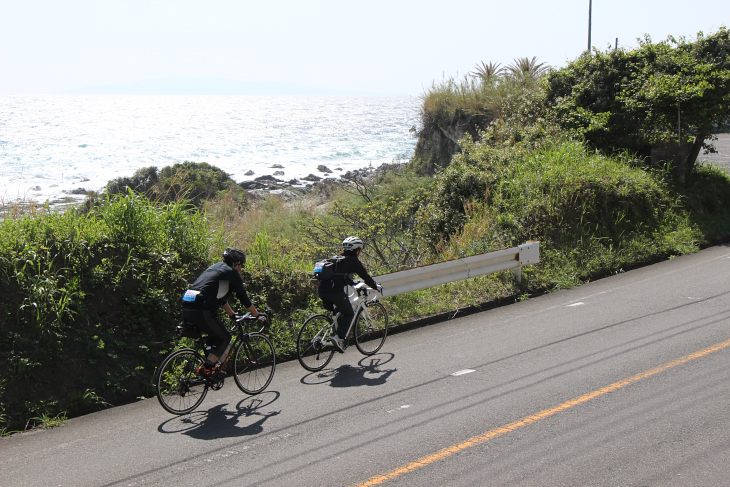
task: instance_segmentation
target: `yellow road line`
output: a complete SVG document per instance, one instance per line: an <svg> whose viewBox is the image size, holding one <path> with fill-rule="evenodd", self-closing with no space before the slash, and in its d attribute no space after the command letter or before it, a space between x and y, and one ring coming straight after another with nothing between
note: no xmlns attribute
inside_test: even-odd
<svg viewBox="0 0 730 487"><path fill-rule="evenodd" d="M491 430L460 443L442 449L435 453L428 455L385 474L373 477L367 481L356 485L356 487L366 487L378 485L412 471L448 457L463 450L486 442L492 439L520 428L537 422L548 417L639 381L677 366L730 346L730 339L673 361L620 381L616 382L605 387L578 397L563 403L553 408L547 409L522 419Z"/></svg>

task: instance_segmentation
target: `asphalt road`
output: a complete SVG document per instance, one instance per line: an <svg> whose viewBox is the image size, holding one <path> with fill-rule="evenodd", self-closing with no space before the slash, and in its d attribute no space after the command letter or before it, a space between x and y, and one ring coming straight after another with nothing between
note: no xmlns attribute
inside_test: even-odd
<svg viewBox="0 0 730 487"><path fill-rule="evenodd" d="M295 362L280 365L269 391L254 398L243 396L230 380L221 391L211 393L198 411L186 417L171 417L152 399L70 420L61 427L0 439L0 484L10 486L140 486L145 485L208 486L337 486L341 485L494 486L710 486L727 485L730 477L730 381L730 247L721 246L513 305L390 336L380 354L366 359L353 348L336 357L324 372L310 375Z"/></svg>
<svg viewBox="0 0 730 487"><path fill-rule="evenodd" d="M730 171L730 134L724 133L722 134L717 134L717 140L711 142L717 152L712 154L704 154L700 153L698 157L698 161L703 161L720 167L726 171Z"/></svg>

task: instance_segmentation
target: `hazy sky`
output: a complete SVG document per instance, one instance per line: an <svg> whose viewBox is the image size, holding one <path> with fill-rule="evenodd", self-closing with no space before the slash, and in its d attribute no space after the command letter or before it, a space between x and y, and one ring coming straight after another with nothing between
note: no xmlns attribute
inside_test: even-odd
<svg viewBox="0 0 730 487"><path fill-rule="evenodd" d="M90 86L126 83L177 76L195 78L211 76L244 81L281 81L325 88L418 96L434 81L470 72L480 60L508 64L516 57L533 57L560 68L587 48L588 0L450 0L286 1L210 0L206 1L166 0L0 0L0 93L53 93ZM620 46L636 47L636 38L649 33L656 42L669 35L694 38L697 32L713 33L730 22L730 0L593 0L592 45L604 49L618 40Z"/></svg>

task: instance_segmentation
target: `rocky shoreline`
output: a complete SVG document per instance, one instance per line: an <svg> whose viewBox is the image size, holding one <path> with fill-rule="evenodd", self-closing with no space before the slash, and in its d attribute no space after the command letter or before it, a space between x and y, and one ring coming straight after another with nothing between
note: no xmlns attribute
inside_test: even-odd
<svg viewBox="0 0 730 487"><path fill-rule="evenodd" d="M363 168L346 172L336 177L330 176L336 171L343 171L338 167L334 171L323 165L317 167L322 176L311 174L305 177L286 180L275 178L276 172L272 175L264 175L249 181L238 183L238 186L245 190L251 196L256 199L264 198L269 195L277 195L287 201L302 198L314 192L320 192L333 186L349 186L359 181L369 181L387 172L399 171L406 163L394 163L390 164L384 164L376 168Z"/></svg>
<svg viewBox="0 0 730 487"><path fill-rule="evenodd" d="M276 195L288 202L296 199L300 199L314 193L329 194L334 187L350 186L359 181L370 181L386 172L397 172L407 164L404 162L386 163L374 168L370 167L345 172L340 168L331 169L323 165L318 166L317 170L322 175L310 174L302 178L283 179L276 177L284 174L283 166L276 164L269 168L278 169L271 175L265 175L235 184L245 191L251 200L261 200L270 195ZM104 193L80 187L73 190L63 192L68 196L47 202L52 208L64 208L70 205L84 203L87 199L101 197ZM34 201L19 201L15 204L23 206L38 206ZM254 176L253 171L249 171L245 176Z"/></svg>

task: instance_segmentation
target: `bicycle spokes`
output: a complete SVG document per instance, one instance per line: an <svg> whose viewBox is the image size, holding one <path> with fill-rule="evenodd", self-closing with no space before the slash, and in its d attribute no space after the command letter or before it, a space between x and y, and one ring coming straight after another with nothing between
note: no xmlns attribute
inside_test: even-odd
<svg viewBox="0 0 730 487"><path fill-rule="evenodd" d="M365 355L371 355L377 352L382 346L386 338L388 329L388 319L386 311L382 304L376 301L372 301L367 303L358 317L355 327L355 339L358 350Z"/></svg>
<svg viewBox="0 0 730 487"><path fill-rule="evenodd" d="M276 359L273 346L270 340L262 334L255 332L246 336L244 340L237 348L234 361L235 379L236 383L241 390L248 394L257 394L263 391L268 385L273 377Z"/></svg>
<svg viewBox="0 0 730 487"><path fill-rule="evenodd" d="M297 342L297 354L300 364L306 369L312 371L322 370L331 359L335 350L328 342L327 337L331 330L332 324L329 318L323 315L315 315L306 321L299 332Z"/></svg>
<svg viewBox="0 0 730 487"><path fill-rule="evenodd" d="M156 380L156 387L158 400L164 409L173 414L184 414L193 410L202 402L206 394L208 386L205 381L197 376L194 371L203 363L203 358L193 350L183 349L173 353L165 359L160 367Z"/></svg>

